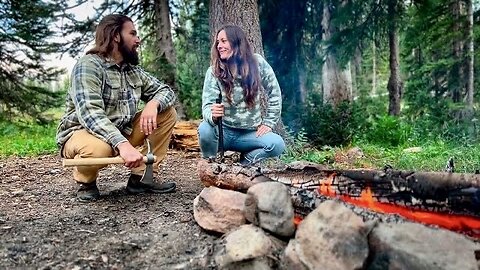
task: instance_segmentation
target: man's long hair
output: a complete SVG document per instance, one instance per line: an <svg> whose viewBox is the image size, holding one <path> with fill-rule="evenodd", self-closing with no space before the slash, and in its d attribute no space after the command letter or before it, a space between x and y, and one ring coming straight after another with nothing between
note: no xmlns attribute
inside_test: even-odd
<svg viewBox="0 0 480 270"><path fill-rule="evenodd" d="M233 25L224 25L216 33L211 50L211 64L213 67L214 76L218 78L224 87L227 99L232 104L232 96L234 81L237 76L241 75L241 85L243 89L243 95L248 107L250 108L254 107L255 99L259 91L260 78L258 64L253 52L244 32L240 27ZM228 60L222 60L217 49L218 41L217 42L218 33L224 29L228 41L229 41L233 54Z"/></svg>
<svg viewBox="0 0 480 270"><path fill-rule="evenodd" d="M86 54L96 54L100 55L104 57L108 57L113 50L114 46L114 39L116 35L121 33L123 24L126 22L133 22L132 19L127 16L119 14L112 14L106 16L101 20L96 28L95 46L92 49L88 50Z"/></svg>

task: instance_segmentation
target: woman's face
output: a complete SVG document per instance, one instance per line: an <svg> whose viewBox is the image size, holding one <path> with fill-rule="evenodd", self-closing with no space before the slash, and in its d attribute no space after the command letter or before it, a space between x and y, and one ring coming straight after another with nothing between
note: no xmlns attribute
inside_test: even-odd
<svg viewBox="0 0 480 270"><path fill-rule="evenodd" d="M233 53L230 43L227 38L226 33L224 30L222 30L218 33L217 38L217 49L222 60L226 60L230 58L231 57Z"/></svg>

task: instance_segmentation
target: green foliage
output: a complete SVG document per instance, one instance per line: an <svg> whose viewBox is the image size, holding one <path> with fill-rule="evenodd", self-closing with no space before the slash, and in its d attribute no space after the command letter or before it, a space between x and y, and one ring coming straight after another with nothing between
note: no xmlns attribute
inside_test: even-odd
<svg viewBox="0 0 480 270"><path fill-rule="evenodd" d="M330 104L324 104L321 95L318 93L312 93L308 99L307 105L303 110L302 120L306 135L309 139L312 145L319 146L325 145L336 146L348 144L352 139L354 123L355 119L353 117L351 104L345 103L340 104L337 108L333 108Z"/></svg>
<svg viewBox="0 0 480 270"><path fill-rule="evenodd" d="M405 29L402 50L405 73L409 75L405 85L405 99L407 106L405 114L412 118L425 118L433 120L437 127L444 128L444 124L451 126L446 122L454 120L451 116L465 116L460 107L464 106L465 89L466 81L464 77L466 73L465 65L468 54L465 47L459 49L457 44L464 44L467 30L465 17L455 18L454 13L454 4L448 1L433 0L421 2L409 10L410 20ZM478 43L479 25L474 27L474 37ZM477 71L475 81L480 77ZM475 58L479 54L477 48ZM442 131L434 128L442 133Z"/></svg>
<svg viewBox="0 0 480 270"><path fill-rule="evenodd" d="M208 1L204 0L198 0L194 1L186 1L179 8L178 18L179 23L175 30L176 34L175 45L177 56L177 67L176 67L179 89L179 98L184 106L185 112L188 119L197 119L201 118L202 91L205 73L209 66L210 60L210 45L208 15Z"/></svg>
<svg viewBox="0 0 480 270"><path fill-rule="evenodd" d="M382 115L374 118L372 117L368 119L369 124L367 128L362 131L362 137L367 141L374 144L381 145L388 147L393 147L402 145L406 143L412 131L411 126L402 122L399 118L388 115Z"/></svg>
<svg viewBox="0 0 480 270"><path fill-rule="evenodd" d="M0 143L2 146L0 149L0 157L5 157L13 155L20 156L30 156L54 153L58 150L55 140L56 128L56 123L51 122L45 125L40 125L32 121L13 121L15 122L7 121L0 121Z"/></svg>
<svg viewBox="0 0 480 270"><path fill-rule="evenodd" d="M295 136L291 133L289 134L293 139L291 144L289 144L285 152L282 156L282 160L288 163L291 162L301 160L305 160L321 164L330 163L333 161L334 152L332 147L323 147L322 150L318 150L312 146L304 130L302 128Z"/></svg>
<svg viewBox="0 0 480 270"><path fill-rule="evenodd" d="M33 116L58 105L61 95L50 90L47 84L56 78L61 71L43 66L44 54L55 52L59 48L59 44L49 41L53 34L51 25L55 20L56 13L61 9L60 5L46 1L35 0L31 1L0 1L0 26L2 30L0 34L0 76L0 115L10 115L24 113Z"/></svg>

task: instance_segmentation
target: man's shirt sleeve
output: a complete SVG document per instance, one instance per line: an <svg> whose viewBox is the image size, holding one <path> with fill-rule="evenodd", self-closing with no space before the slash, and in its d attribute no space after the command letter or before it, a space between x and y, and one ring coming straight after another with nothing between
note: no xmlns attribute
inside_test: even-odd
<svg viewBox="0 0 480 270"><path fill-rule="evenodd" d="M167 85L163 83L140 68L138 68L139 74L143 83L144 88L142 90L142 95L141 99L145 102L147 102L153 99L159 102L158 112L161 112L170 107L174 105L176 97L174 91Z"/></svg>

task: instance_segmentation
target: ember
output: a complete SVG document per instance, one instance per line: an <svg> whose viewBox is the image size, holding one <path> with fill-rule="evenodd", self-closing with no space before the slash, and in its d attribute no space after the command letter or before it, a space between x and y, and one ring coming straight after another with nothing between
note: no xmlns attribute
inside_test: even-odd
<svg viewBox="0 0 480 270"><path fill-rule="evenodd" d="M367 208L374 211L387 214L397 214L407 219L429 225L435 225L454 231L466 234L473 237L480 238L480 219L471 216L445 213L424 211L424 210L411 209L407 207L375 201L372 191L368 187L362 191L360 197L352 197L345 195L336 195L334 190L330 189L331 180L320 186L318 190L323 196L338 198L348 203L361 207Z"/></svg>

